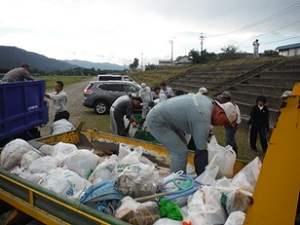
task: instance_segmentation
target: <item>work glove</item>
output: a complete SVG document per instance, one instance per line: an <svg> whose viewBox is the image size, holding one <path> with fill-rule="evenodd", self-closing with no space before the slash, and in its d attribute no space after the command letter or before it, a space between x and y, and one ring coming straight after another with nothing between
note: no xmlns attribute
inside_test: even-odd
<svg viewBox="0 0 300 225"><path fill-rule="evenodd" d="M132 121L131 124L133 127L137 127L137 125L135 121Z"/></svg>

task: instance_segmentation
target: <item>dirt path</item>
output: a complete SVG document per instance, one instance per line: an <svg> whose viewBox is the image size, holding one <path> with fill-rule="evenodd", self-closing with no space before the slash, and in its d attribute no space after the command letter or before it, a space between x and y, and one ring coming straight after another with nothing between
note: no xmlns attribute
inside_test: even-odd
<svg viewBox="0 0 300 225"><path fill-rule="evenodd" d="M93 128L93 124L92 123L93 119L97 119L100 115L95 114L93 110L93 109L88 108L84 107L82 103L83 101L83 92L86 87L90 81L94 80L96 78L90 78L81 82L68 85L65 86L64 89L68 97L68 111L70 112L70 116L69 121L74 125L75 129L83 119L86 123L85 127L89 127ZM44 99L48 101L49 111L49 120L48 124L44 127L40 129L41 131L41 135L43 136L50 135L51 131L52 124L54 119L55 111L54 106L53 108L52 100L48 99ZM54 91L54 87L52 90L47 90L47 92L51 92ZM89 120L85 120L86 117L89 117ZM53 85L53 87L55 82L54 80Z"/></svg>

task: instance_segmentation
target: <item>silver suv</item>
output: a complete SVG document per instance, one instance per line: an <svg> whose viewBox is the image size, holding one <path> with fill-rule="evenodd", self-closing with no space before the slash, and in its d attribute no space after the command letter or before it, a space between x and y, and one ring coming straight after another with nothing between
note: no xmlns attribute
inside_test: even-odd
<svg viewBox="0 0 300 225"><path fill-rule="evenodd" d="M140 89L140 86L131 82L125 81L91 81L84 91L84 96L83 105L89 108L93 108L96 113L101 115L108 113L111 106L115 100L119 97L123 95L134 93L138 93Z"/></svg>

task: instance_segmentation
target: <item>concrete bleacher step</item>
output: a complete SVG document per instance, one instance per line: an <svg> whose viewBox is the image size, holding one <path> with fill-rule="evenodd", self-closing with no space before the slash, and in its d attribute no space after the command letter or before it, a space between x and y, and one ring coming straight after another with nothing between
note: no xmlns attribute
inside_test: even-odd
<svg viewBox="0 0 300 225"><path fill-rule="evenodd" d="M271 78L273 79L267 78L253 78L242 82L242 84L257 85L268 85L276 87L283 87L287 89L292 89L295 83L300 82L300 78L290 79L282 77L283 78Z"/></svg>
<svg viewBox="0 0 300 225"><path fill-rule="evenodd" d="M237 101L246 103L251 104L256 104L256 100L258 96L262 95L260 92L254 92L238 91L230 91L234 100ZM265 96L267 100L266 104L269 108L278 109L279 109L281 105L280 95L278 96L268 95L264 95Z"/></svg>
<svg viewBox="0 0 300 225"><path fill-rule="evenodd" d="M272 71L300 71L300 64L281 64L277 66L269 70Z"/></svg>
<svg viewBox="0 0 300 225"><path fill-rule="evenodd" d="M262 95L269 95L276 96L280 97L284 91L289 90L290 90L289 86L288 88L281 85L277 86L273 86L269 85L269 81L268 83L263 85L249 84L239 84L235 85L233 90L246 92L249 93L259 93Z"/></svg>
<svg viewBox="0 0 300 225"><path fill-rule="evenodd" d="M270 78L268 79L278 78L295 79L299 79L300 77L300 71L265 71L260 73L260 78Z"/></svg>

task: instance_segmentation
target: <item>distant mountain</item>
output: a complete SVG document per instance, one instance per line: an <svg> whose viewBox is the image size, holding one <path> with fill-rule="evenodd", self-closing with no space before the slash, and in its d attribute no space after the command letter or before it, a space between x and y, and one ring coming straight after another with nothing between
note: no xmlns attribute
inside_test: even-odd
<svg viewBox="0 0 300 225"><path fill-rule="evenodd" d="M92 68L104 70L123 70L127 68L126 66L121 66L117 64L107 63L97 63L81 60L65 60L65 62L67 62L71 64L76 65L80 67L88 68Z"/></svg>
<svg viewBox="0 0 300 225"><path fill-rule="evenodd" d="M26 50L15 47L5 46L0 46L0 68L5 69L11 69L15 67L19 67L23 61L29 64L31 68L33 68L46 71L63 70L71 69L77 67L64 61L54 59L32 52L26 51Z"/></svg>
<svg viewBox="0 0 300 225"><path fill-rule="evenodd" d="M28 63L32 69L37 69L47 71L66 70L78 67L91 68L99 69L104 70L123 70L126 68L117 64L105 63L96 63L80 60L58 60L51 58L46 57L46 56L15 47L11 46L0 46L0 69L11 69L15 67L19 67L23 61L24 62Z"/></svg>

